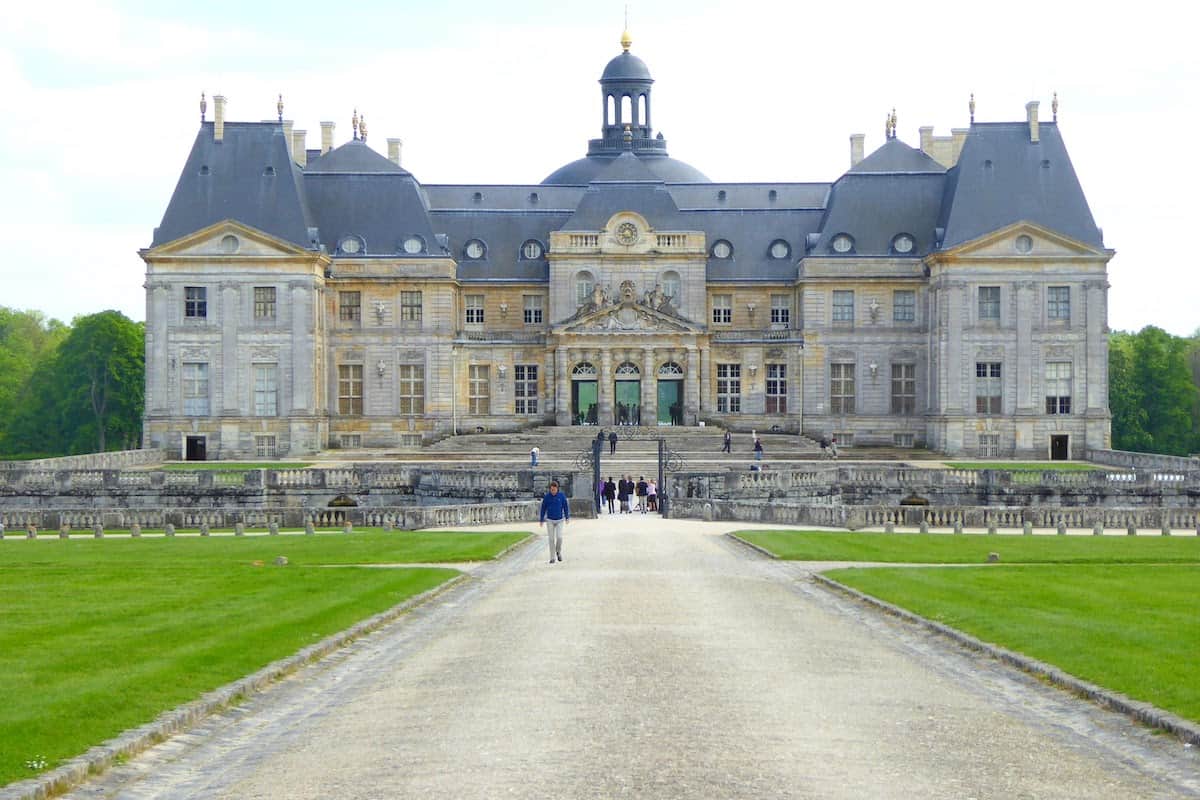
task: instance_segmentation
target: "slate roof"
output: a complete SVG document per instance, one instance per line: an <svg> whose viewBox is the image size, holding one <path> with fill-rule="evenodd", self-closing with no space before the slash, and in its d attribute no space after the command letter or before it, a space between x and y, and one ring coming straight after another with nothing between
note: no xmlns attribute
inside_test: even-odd
<svg viewBox="0 0 1200 800"><path fill-rule="evenodd" d="M643 60L626 50L609 61L602 74L601 81L640 81L653 82L648 68Z"/></svg>
<svg viewBox="0 0 1200 800"><path fill-rule="evenodd" d="M922 173L927 172L944 173L947 168L920 150L912 147L896 138L891 138L857 165L851 168L850 173Z"/></svg>
<svg viewBox="0 0 1200 800"><path fill-rule="evenodd" d="M563 226L563 230L597 230L603 228L614 214L626 210L636 211L644 216L652 227L659 230L685 230L685 224L671 195L663 182L640 181L636 182L596 182L591 184L581 199L574 213Z"/></svg>
<svg viewBox="0 0 1200 800"><path fill-rule="evenodd" d="M530 239L537 240L548 250L550 232L561 229L571 215L570 211L484 210L433 210L430 215L436 230L448 234L449 252L458 261L458 277L465 281L497 280L546 282L549 278L548 262L545 257L535 260L525 260L520 255L521 246ZM485 244L485 257L478 260L469 260L464 252L467 241L478 238Z"/></svg>
<svg viewBox="0 0 1200 800"><path fill-rule="evenodd" d="M601 179L605 170L612 164L616 156L601 154L592 154L562 166L543 179L542 183L548 185L586 185L594 180ZM709 183L709 178L697 169L686 163L667 156L648 153L632 155L644 163L651 173L661 180L675 182L696 182Z"/></svg>
<svg viewBox="0 0 1200 800"><path fill-rule="evenodd" d="M945 229L942 248L951 248L1019 221L1029 221L1097 248L1103 248L1101 233L1096 225L1056 124L1043 122L1039 127L1039 143L1031 142L1027 122L1014 123L977 123L972 125L956 166L949 171L949 181L939 224Z"/></svg>
<svg viewBox="0 0 1200 800"><path fill-rule="evenodd" d="M935 230L941 210L945 175L940 173L912 174L888 173L855 173L851 171L841 177L832 187L828 209L820 226L820 235L809 254L816 256L840 256L831 250L831 240L841 232L850 235L854 241L854 249L844 256L880 255L891 255L891 244L896 234L907 233L914 237L915 245L909 256L925 255L936 248Z"/></svg>
<svg viewBox="0 0 1200 800"><path fill-rule="evenodd" d="M793 281L797 278L798 260L804 256L804 243L808 234L818 229L823 211L818 209L698 210L681 212L682 229L704 231L710 252L706 268L707 280L712 282L747 281ZM724 259L711 257L712 244L721 239L727 240L733 247L732 258ZM788 243L791 252L787 257L779 259L770 256L769 248L778 239Z"/></svg>

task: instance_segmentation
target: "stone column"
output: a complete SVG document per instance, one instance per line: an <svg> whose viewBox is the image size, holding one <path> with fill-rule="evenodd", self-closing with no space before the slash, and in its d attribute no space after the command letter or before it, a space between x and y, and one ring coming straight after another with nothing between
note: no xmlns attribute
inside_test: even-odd
<svg viewBox="0 0 1200 800"><path fill-rule="evenodd" d="M655 350L651 347L643 348L643 360L641 385L641 424L645 426L652 426L657 424L657 383Z"/></svg>
<svg viewBox="0 0 1200 800"><path fill-rule="evenodd" d="M689 347L688 381L696 386L698 403L696 411L698 417L706 413L711 413L713 405L711 379L712 362L711 355L711 348L706 347L699 352L699 374L695 374L696 360L693 355L693 350Z"/></svg>
<svg viewBox="0 0 1200 800"><path fill-rule="evenodd" d="M610 426L614 424L614 415L612 355L610 350L606 349L600 351L601 368L597 384L598 424L602 426Z"/></svg>
<svg viewBox="0 0 1200 800"><path fill-rule="evenodd" d="M701 351L694 345L689 345L686 350L684 397L684 421L686 425L693 425L697 424L702 405L701 378L705 368L703 364L708 358L708 350Z"/></svg>
<svg viewBox="0 0 1200 800"><path fill-rule="evenodd" d="M970 380L963 382L964 367L962 361L963 315L968 312L965 283L957 282L948 282L942 292L945 302L941 304L947 311L946 357L942 364L942 385L945 389L945 409L948 414L962 414L964 409L963 397L974 390L974 373L972 368Z"/></svg>
<svg viewBox="0 0 1200 800"><path fill-rule="evenodd" d="M169 310L170 292L169 287L161 283L151 283L147 289L148 301L147 330L151 343L152 353L146 368L146 388L145 407L158 414L166 414L171 406L171 379L179 370L178 362L172 368L169 358L168 346L170 321Z"/></svg>
<svg viewBox="0 0 1200 800"><path fill-rule="evenodd" d="M248 403L248 398L244 401L239 396L238 372L242 361L239 357L237 335L240 319L239 297L238 284L231 282L224 282L220 285L221 297L221 307L219 321L221 328L221 358L222 370L221 385L222 389L221 414L225 416L238 416L241 412L241 407Z"/></svg>
<svg viewBox="0 0 1200 800"><path fill-rule="evenodd" d="M313 302L310 298L308 289L302 281L295 281L288 284L291 297L288 312L291 316L292 393L292 414L310 414L315 412L312 400L316 381L325 378L313 374L312 366L313 362L312 352L313 344L309 321ZM327 368L331 374L336 376L337 363L330 363Z"/></svg>
<svg viewBox="0 0 1200 800"><path fill-rule="evenodd" d="M1084 283L1084 308L1086 331L1086 362L1078 367L1072 377L1073 386L1086 385L1086 411L1100 413L1107 407L1108 398L1107 315L1106 295L1108 284L1103 280L1095 280Z"/></svg>
<svg viewBox="0 0 1200 800"><path fill-rule="evenodd" d="M1041 310L1038 306L1036 288L1032 281L1021 281L1016 284L1016 362L1001 368L1015 370L1016 399L1016 413L1033 414L1036 408L1033 399L1034 371L1037 361L1033 356L1032 329L1034 316L1041 318ZM1005 388L1012 385L1012 378L1004 376L1002 380Z"/></svg>
<svg viewBox="0 0 1200 800"><path fill-rule="evenodd" d="M558 346L554 352L555 362L555 421L557 426L567 426L571 425L570 414L570 384L569 380L567 350L564 346Z"/></svg>

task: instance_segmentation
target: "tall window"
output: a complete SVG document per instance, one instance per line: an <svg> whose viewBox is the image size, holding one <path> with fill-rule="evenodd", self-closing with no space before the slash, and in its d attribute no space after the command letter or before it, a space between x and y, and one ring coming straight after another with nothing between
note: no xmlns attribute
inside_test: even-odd
<svg viewBox="0 0 1200 800"><path fill-rule="evenodd" d="M766 384L766 413L787 414L787 379L786 364L776 364L766 364L767 373Z"/></svg>
<svg viewBox="0 0 1200 800"><path fill-rule="evenodd" d="M184 315L186 319L205 319L207 316L207 291L206 287L197 287L189 286L185 288L185 304Z"/></svg>
<svg viewBox="0 0 1200 800"><path fill-rule="evenodd" d="M907 363L896 363L891 365L891 413L896 414L903 414L907 415L915 413L916 397L915 364Z"/></svg>
<svg viewBox="0 0 1200 800"><path fill-rule="evenodd" d="M712 320L713 324L731 324L732 320L732 296L725 294L712 296Z"/></svg>
<svg viewBox="0 0 1200 800"><path fill-rule="evenodd" d="M538 414L538 365L527 365L515 364L514 369L514 394L515 404L514 413L519 414Z"/></svg>
<svg viewBox="0 0 1200 800"><path fill-rule="evenodd" d="M832 319L833 323L848 324L853 323L854 319L854 292L851 290L834 290L832 293Z"/></svg>
<svg viewBox="0 0 1200 800"><path fill-rule="evenodd" d="M209 372L207 363L185 362L182 367L183 414L190 416L207 416L209 412Z"/></svg>
<svg viewBox="0 0 1200 800"><path fill-rule="evenodd" d="M473 415L490 415L490 394L489 365L470 365L469 370L469 413Z"/></svg>
<svg viewBox="0 0 1200 800"><path fill-rule="evenodd" d="M1069 321L1071 315L1070 302L1070 289L1066 286L1048 286L1047 305L1048 319L1057 320Z"/></svg>
<svg viewBox="0 0 1200 800"><path fill-rule="evenodd" d="M355 291L343 291L338 293L339 303L339 320L344 322L357 321L361 320L361 292Z"/></svg>
<svg viewBox="0 0 1200 800"><path fill-rule="evenodd" d="M1072 366L1070 362L1047 362L1046 367L1046 377L1045 386L1047 414L1071 414L1071 388Z"/></svg>
<svg viewBox="0 0 1200 800"><path fill-rule="evenodd" d="M785 294L771 294L771 308L770 321L773 326L777 326L781 328L787 328L790 324L791 301L789 296Z"/></svg>
<svg viewBox="0 0 1200 800"><path fill-rule="evenodd" d="M254 385L254 415L261 417L272 417L278 415L277 389L277 364L256 364L252 365Z"/></svg>
<svg viewBox="0 0 1200 800"><path fill-rule="evenodd" d="M425 407L425 368L423 364L401 364L398 368L398 381L399 415L420 415L424 413Z"/></svg>
<svg viewBox="0 0 1200 800"><path fill-rule="evenodd" d="M980 286L978 290L978 315L980 320L1000 321L1000 286Z"/></svg>
<svg viewBox="0 0 1200 800"><path fill-rule="evenodd" d="M276 287L254 287L254 318L257 320L272 320L276 319Z"/></svg>
<svg viewBox="0 0 1200 800"><path fill-rule="evenodd" d="M832 363L830 367L830 409L832 414L855 414L855 363Z"/></svg>
<svg viewBox="0 0 1200 800"><path fill-rule="evenodd" d="M363 365L338 365L338 410L340 414L353 415L361 415L363 411Z"/></svg>
<svg viewBox="0 0 1200 800"><path fill-rule="evenodd" d="M1000 414L1002 410L1002 374L1000 362L976 362L976 411L980 414Z"/></svg>
<svg viewBox="0 0 1200 800"><path fill-rule="evenodd" d="M589 301L594 289L594 279L593 274L585 270L577 273L575 279L576 301L577 305L581 305Z"/></svg>
<svg viewBox="0 0 1200 800"><path fill-rule="evenodd" d="M681 287L681 281L679 273L673 270L669 270L662 275L662 290L664 295L671 300L672 305L678 309L680 305Z"/></svg>
<svg viewBox="0 0 1200 800"><path fill-rule="evenodd" d="M259 434L254 436L256 456L260 458L274 458L276 454L276 436L272 434Z"/></svg>
<svg viewBox="0 0 1200 800"><path fill-rule="evenodd" d="M915 290L895 290L893 293L893 321L898 322L907 323L915 321Z"/></svg>
<svg viewBox="0 0 1200 800"><path fill-rule="evenodd" d="M541 295L526 295L523 297L524 311L524 324L529 325L538 325L543 323L543 299Z"/></svg>
<svg viewBox="0 0 1200 800"><path fill-rule="evenodd" d="M740 364L717 364L717 412L740 413L741 407Z"/></svg>
<svg viewBox="0 0 1200 800"><path fill-rule="evenodd" d="M407 323L415 326L421 323L423 316L423 293L420 291L402 291L400 295L401 299L400 314L401 323Z"/></svg>
<svg viewBox="0 0 1200 800"><path fill-rule="evenodd" d="M482 325L484 321L484 296L479 294L465 295L466 316L465 320L467 325Z"/></svg>

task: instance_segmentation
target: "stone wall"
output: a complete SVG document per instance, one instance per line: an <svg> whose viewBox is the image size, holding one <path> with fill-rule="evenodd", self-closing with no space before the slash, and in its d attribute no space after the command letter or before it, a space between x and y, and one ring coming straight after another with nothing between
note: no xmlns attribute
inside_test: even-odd
<svg viewBox="0 0 1200 800"><path fill-rule="evenodd" d="M55 470L112 470L161 464L169 457L166 450L147 449L105 452L23 461L0 461L0 471Z"/></svg>
<svg viewBox="0 0 1200 800"><path fill-rule="evenodd" d="M1088 451L1088 460L1095 463L1136 469L1153 470L1200 471L1200 458L1175 456L1127 451L1096 449Z"/></svg>

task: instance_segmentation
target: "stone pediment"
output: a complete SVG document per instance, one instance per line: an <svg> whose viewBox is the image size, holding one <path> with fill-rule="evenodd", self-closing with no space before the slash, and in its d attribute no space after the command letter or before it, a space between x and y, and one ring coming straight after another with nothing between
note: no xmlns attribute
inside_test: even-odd
<svg viewBox="0 0 1200 800"><path fill-rule="evenodd" d="M252 227L244 225L234 220L223 220L186 236L144 251L142 256L159 257L174 257L215 259L220 258L277 258L281 257L310 256L311 252Z"/></svg>
<svg viewBox="0 0 1200 800"><path fill-rule="evenodd" d="M1102 250L1031 222L1024 221L1012 224L946 251L943 256L946 260L984 258L1030 258L1034 259L1079 258L1108 258L1112 255L1111 251ZM1019 247L1018 238L1023 238L1023 247Z"/></svg>
<svg viewBox="0 0 1200 800"><path fill-rule="evenodd" d="M583 307L575 316L564 321L557 328L556 333L645 333L650 334L673 333L701 333L701 329L689 320L671 312L669 308L655 308L648 304L632 299L617 303L596 307Z"/></svg>

